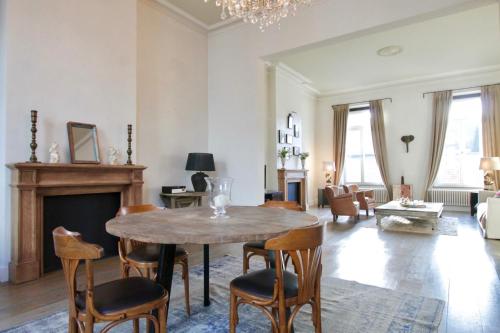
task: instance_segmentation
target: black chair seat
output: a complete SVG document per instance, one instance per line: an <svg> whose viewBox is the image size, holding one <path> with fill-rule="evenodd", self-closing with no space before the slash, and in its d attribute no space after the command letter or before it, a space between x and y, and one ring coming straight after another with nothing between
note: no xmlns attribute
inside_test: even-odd
<svg viewBox="0 0 500 333"><path fill-rule="evenodd" d="M166 292L162 286L151 280L140 277L132 277L113 281L99 285L94 287L94 306L97 311L102 314L108 314L118 312L153 301L157 300L163 297ZM86 307L86 291L82 291L77 293L75 300L76 305L80 311L85 311Z"/></svg>
<svg viewBox="0 0 500 333"><path fill-rule="evenodd" d="M128 254L127 253L127 258L139 262L157 262L159 258L160 254L160 246L157 244L148 244L139 247L135 249ZM181 247L176 246L176 252L175 257L186 255L186 250Z"/></svg>
<svg viewBox="0 0 500 333"><path fill-rule="evenodd" d="M267 241L260 241L258 242L248 242L244 244L245 247L249 247L261 249L265 249L265 242Z"/></svg>
<svg viewBox="0 0 500 333"><path fill-rule="evenodd" d="M231 281L231 287L235 288L257 297L271 299L273 296L276 273L274 269L265 269L263 270L255 271L239 277ZM298 287L297 276L291 272L285 271L284 274L284 283L285 297L288 298L294 297L298 295Z"/></svg>

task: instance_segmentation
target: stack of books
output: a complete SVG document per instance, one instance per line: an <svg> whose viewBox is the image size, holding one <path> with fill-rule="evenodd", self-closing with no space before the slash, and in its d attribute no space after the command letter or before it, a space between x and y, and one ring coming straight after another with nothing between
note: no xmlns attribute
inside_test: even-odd
<svg viewBox="0 0 500 333"><path fill-rule="evenodd" d="M186 191L186 186L163 186L162 189L162 193L171 194L185 193Z"/></svg>

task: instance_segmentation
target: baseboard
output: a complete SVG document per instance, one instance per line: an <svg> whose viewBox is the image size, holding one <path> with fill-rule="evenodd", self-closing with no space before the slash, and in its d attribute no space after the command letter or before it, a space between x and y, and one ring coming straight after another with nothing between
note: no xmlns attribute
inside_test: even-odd
<svg viewBox="0 0 500 333"><path fill-rule="evenodd" d="M469 212L470 214L470 209L469 207L457 206L446 206L446 204L443 208L444 211L457 212Z"/></svg>
<svg viewBox="0 0 500 333"><path fill-rule="evenodd" d="M0 266L0 282L7 282L9 279L9 271L8 266Z"/></svg>

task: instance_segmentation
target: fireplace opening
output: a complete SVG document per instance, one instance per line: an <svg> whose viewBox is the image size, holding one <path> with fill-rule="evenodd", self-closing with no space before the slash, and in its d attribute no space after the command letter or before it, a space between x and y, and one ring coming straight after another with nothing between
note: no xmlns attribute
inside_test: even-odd
<svg viewBox="0 0 500 333"><path fill-rule="evenodd" d="M57 227L62 226L71 231L75 231L80 233L86 242L94 243L103 247L105 257L114 256L118 254L117 247L118 238L107 233L105 229L105 223L116 215L116 213L120 207L120 193L100 193L98 194L68 195L58 196L46 196L43 200L43 272L47 273L61 268L61 264L60 259L55 256L52 234L52 230Z"/></svg>
<svg viewBox="0 0 500 333"><path fill-rule="evenodd" d="M300 192L301 188L299 187L301 186L300 182L288 182L287 187L288 185L288 196L287 200L290 201L295 201L299 203L300 204L301 203Z"/></svg>

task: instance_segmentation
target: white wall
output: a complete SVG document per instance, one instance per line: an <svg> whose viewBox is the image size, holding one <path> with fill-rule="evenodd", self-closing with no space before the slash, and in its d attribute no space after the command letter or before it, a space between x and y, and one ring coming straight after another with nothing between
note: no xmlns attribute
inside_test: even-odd
<svg viewBox="0 0 500 333"><path fill-rule="evenodd" d="M267 189L278 190L277 173L277 168L281 168L281 164L276 152L284 146L292 150L293 145L301 148L301 152L309 152L310 156L306 162L306 169L309 169L309 179L314 181L315 175L314 157L315 155L315 130L316 96L311 90L301 83L300 78L279 66L275 67L274 66L269 69L269 94L274 96L269 96L271 104L268 110L269 114L275 119L268 119L268 125L271 129L268 136L268 141L270 153L267 156ZM300 135L298 139L294 137L292 145L278 143L278 129L293 136L293 129L287 129L287 123L288 115L294 111L294 124L299 125ZM298 156L292 156L286 163L286 169L301 169L301 164ZM313 205L316 198L316 194L314 194L314 182L309 180L308 193L308 204Z"/></svg>
<svg viewBox="0 0 500 333"><path fill-rule="evenodd" d="M8 27L5 38L6 76L6 142L2 147L6 147L6 163L28 161L30 154L30 109L39 110L37 155L41 161L48 161L48 147L52 141L59 142L62 161L69 162L69 154L66 121L75 121L97 124L102 159L106 162L106 148L111 145L126 151L127 124L135 124L136 110L136 0L90 0L86 1L66 0L53 0L39 1L17 0L6 2L4 24ZM0 219L0 230L8 230L1 234L0 264L4 267L10 260L10 211L5 218ZM4 184L2 192L10 193Z"/></svg>
<svg viewBox="0 0 500 333"><path fill-rule="evenodd" d="M424 92L448 89L457 89L480 85L496 83L500 82L500 67L483 73L468 73L445 78L423 81L418 83L406 84L331 96L321 97L318 104L316 123L316 139L317 147L316 151L317 161L326 160L332 160L333 142L332 136L333 116L331 105L348 103L383 98L392 98L392 102L384 101L384 116L389 165L389 176L392 184L399 184L401 175L405 177L405 183L414 185L414 197L422 198L428 169L432 120L431 115L431 105L432 95L428 95L425 99L421 96ZM410 153L406 153L405 145L400 140L401 136L411 134L415 136L415 140L409 146ZM322 183L322 177L317 177L315 181L318 186Z"/></svg>
<svg viewBox="0 0 500 333"><path fill-rule="evenodd" d="M4 37L6 32L5 17L5 12L6 0L0 0L0 221L7 221L6 204L6 198L5 194L6 190L6 168L4 167L5 161L5 136L6 132L5 101L5 56L5 50ZM9 253L9 242L6 241L6 237L8 237L10 228L8 228L8 223L4 222L0 222L0 281L4 281L7 280L8 274L8 260L7 253Z"/></svg>
<svg viewBox="0 0 500 333"><path fill-rule="evenodd" d="M263 57L287 50L344 36L382 25L391 24L471 1L459 0L426 1L394 0L371 1L367 0L327 1L319 2L309 8L301 8L297 16L288 18L281 22L281 30L274 26L263 33L259 31L258 27L250 24L240 24L209 34L209 63L208 67L209 107L209 150L225 161L226 167L223 171L235 179L233 201L238 204L257 204L262 201L263 191L263 168L266 158L266 140L269 133L266 122L266 108L268 104L266 70Z"/></svg>
<svg viewBox="0 0 500 333"><path fill-rule="evenodd" d="M192 173L184 170L188 152L208 152L207 79L207 61L208 53L207 34L195 25L172 15L165 7L150 0L138 0L138 32L137 99L138 103L137 118L138 133L137 140L138 162L148 167L145 173L146 187L144 201L160 204L161 185L191 185L190 177Z"/></svg>

